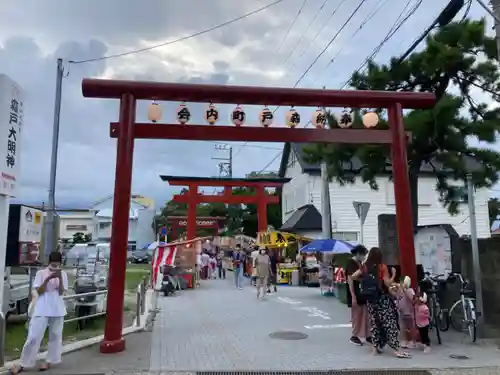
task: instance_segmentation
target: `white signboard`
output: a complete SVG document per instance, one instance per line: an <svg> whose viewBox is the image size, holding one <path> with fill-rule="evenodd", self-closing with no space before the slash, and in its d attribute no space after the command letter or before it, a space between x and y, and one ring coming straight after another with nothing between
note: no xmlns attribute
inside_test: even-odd
<svg viewBox="0 0 500 375"><path fill-rule="evenodd" d="M22 90L19 85L12 80L7 75L0 74L0 194L16 197L18 185L21 148L21 134L23 125L24 109L24 95Z"/></svg>
<svg viewBox="0 0 500 375"><path fill-rule="evenodd" d="M41 242L42 238L43 216L43 212L40 210L34 209L30 207L22 206L21 205L20 217L19 242Z"/></svg>

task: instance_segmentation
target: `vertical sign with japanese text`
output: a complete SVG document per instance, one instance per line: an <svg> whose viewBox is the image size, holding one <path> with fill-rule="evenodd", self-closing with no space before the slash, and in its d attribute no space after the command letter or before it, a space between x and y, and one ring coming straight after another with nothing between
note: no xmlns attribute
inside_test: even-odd
<svg viewBox="0 0 500 375"><path fill-rule="evenodd" d="M0 194L15 197L17 192L20 168L21 134L23 125L24 109L24 94L19 85L4 74L0 74Z"/></svg>

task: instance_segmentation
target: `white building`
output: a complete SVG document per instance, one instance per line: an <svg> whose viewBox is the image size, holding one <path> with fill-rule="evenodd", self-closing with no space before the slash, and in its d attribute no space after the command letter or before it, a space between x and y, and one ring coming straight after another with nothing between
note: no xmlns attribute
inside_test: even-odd
<svg viewBox="0 0 500 375"><path fill-rule="evenodd" d="M129 214L129 228L128 239L130 248L141 248L148 245L155 240L155 234L153 228L153 222L155 214L154 203L152 200L138 195L132 195ZM101 242L109 242L111 237L111 228L114 196L109 196L91 205L91 210L95 212L96 218L98 224L97 235L95 240Z"/></svg>
<svg viewBox="0 0 500 375"><path fill-rule="evenodd" d="M282 205L283 225L282 230L294 231L298 234L312 236L316 238L321 238L321 215L317 215L321 208L321 189L320 166L308 164L304 159L301 144L286 143L280 168L279 176L293 179L282 187ZM379 190L375 191L359 179L355 183L342 186L333 180L330 184L330 197L332 220L332 230L334 238L354 242L358 242L360 230L360 223L353 206L353 201L363 201L371 204L364 226L364 245L368 247L378 246L378 214L395 214L394 186L387 176L379 176L378 180ZM461 205L459 215L451 216L439 201L439 197L435 190L436 180L429 169L423 168L418 187L419 203L419 225L450 224L461 235L469 235L469 214L467 205ZM487 203L490 195L486 189L478 189L475 196L478 238L485 238L490 237L489 217ZM309 219L304 219L302 215L308 215ZM350 165L349 169L357 168Z"/></svg>
<svg viewBox="0 0 500 375"><path fill-rule="evenodd" d="M94 240L97 236L98 230L98 223L95 216L95 212L89 212L62 212L58 213L59 221L59 237L64 240L72 240L75 233L82 233L86 235L91 235Z"/></svg>

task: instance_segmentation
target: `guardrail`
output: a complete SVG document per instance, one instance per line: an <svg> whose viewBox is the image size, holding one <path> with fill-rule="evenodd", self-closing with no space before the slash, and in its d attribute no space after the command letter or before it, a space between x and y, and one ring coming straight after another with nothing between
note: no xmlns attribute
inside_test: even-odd
<svg viewBox="0 0 500 375"><path fill-rule="evenodd" d="M141 281L138 285L136 294L137 298L136 315L136 325L140 327L141 319L141 315L145 313L146 309L146 300L145 296L150 279L150 275L148 273ZM0 366L4 366L4 351L6 323L6 319L2 312L0 312ZM62 297L64 301L93 296L104 295L108 293L108 289L99 291L76 294L69 295L65 295ZM106 311L103 312L80 316L68 319L65 319L64 323L67 323L81 320L98 317L106 315Z"/></svg>

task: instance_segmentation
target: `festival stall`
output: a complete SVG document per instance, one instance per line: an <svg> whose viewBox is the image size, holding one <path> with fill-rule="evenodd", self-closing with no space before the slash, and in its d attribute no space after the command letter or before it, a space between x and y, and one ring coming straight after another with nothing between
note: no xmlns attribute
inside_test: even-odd
<svg viewBox="0 0 500 375"><path fill-rule="evenodd" d="M266 232L259 232L257 238L257 244L262 247L266 247L277 252L278 260L279 260L277 268L277 282L280 284L299 285L299 270L300 264L297 264L296 257L299 248L313 240L312 239L287 232L271 231Z"/></svg>
<svg viewBox="0 0 500 375"><path fill-rule="evenodd" d="M152 282L156 290L161 290L163 278L163 266L174 266L178 269L177 276L182 277L186 282L188 288L194 288L198 283L198 276L196 264L197 262L197 255L201 254L202 243L208 238L197 238L187 241L177 241L170 243L159 243L155 250L152 265Z"/></svg>
<svg viewBox="0 0 500 375"><path fill-rule="evenodd" d="M355 246L345 241L333 239L317 239L300 249L300 252L304 254L306 258L306 283L320 284L323 295L335 295L342 300L345 299L345 281L346 283L345 271L341 260L351 257L351 249ZM314 266L312 259L317 259L317 266ZM326 261L325 256L329 256L331 261ZM324 259L319 261L320 256ZM307 259L310 260L308 265Z"/></svg>

